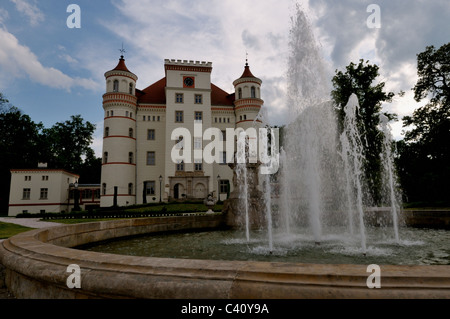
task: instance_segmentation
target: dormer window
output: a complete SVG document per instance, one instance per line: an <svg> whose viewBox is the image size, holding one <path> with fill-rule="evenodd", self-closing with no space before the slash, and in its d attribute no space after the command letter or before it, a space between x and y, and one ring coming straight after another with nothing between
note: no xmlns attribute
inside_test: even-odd
<svg viewBox="0 0 450 319"><path fill-rule="evenodd" d="M119 90L119 82L118 80L114 80L113 85L113 92L118 92Z"/></svg>

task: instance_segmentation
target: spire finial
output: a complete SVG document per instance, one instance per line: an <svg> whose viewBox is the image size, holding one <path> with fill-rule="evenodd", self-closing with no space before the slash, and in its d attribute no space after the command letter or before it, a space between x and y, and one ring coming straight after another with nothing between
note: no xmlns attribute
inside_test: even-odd
<svg viewBox="0 0 450 319"><path fill-rule="evenodd" d="M248 53L246 50L246 62L245 66L248 66Z"/></svg>
<svg viewBox="0 0 450 319"><path fill-rule="evenodd" d="M124 53L126 53L126 52L123 46L123 41L122 44L122 48L118 50L121 52L121 59L125 58L124 57Z"/></svg>

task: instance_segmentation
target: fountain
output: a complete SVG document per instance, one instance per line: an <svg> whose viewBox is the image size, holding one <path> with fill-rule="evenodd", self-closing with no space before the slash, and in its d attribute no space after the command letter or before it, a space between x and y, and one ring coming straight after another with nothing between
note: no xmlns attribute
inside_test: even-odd
<svg viewBox="0 0 450 319"><path fill-rule="evenodd" d="M0 264L4 264L6 284L17 298L230 298L234 299L351 298L448 298L450 290L450 256L448 250L449 232L444 230L413 229L399 226L400 205L392 159L391 138L387 119L381 118L385 146L380 158L384 162L385 202L390 208L394 241L379 227L374 227L365 221L367 207L364 180L361 171L361 140L352 122L359 102L353 95L346 107L347 117L343 132L338 131L333 104L327 100L329 89L318 49L305 15L298 9L294 18L291 34L291 57L289 61L289 118L296 119L286 126L285 144L280 153L280 171L273 181L270 176L263 176L260 185L258 171L264 163L239 162L232 164L234 189L225 205L224 215L214 214L105 221L35 230L18 235L0 243ZM367 284L369 264L381 265L382 289L370 289ZM68 266L75 264L81 268L81 289L67 289ZM278 180L279 197L270 197L274 180ZM223 230L223 217L232 230ZM246 139L238 139L241 147Z"/></svg>

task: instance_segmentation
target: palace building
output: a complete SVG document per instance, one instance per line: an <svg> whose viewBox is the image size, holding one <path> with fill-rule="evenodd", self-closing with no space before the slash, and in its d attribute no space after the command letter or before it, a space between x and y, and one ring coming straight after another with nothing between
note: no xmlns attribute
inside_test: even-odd
<svg viewBox="0 0 450 319"><path fill-rule="evenodd" d="M105 73L106 85L106 92L103 96L104 124L103 157L101 184L101 207L107 207L115 205L122 206L163 201L190 199L204 199L211 193L223 201L232 190L233 172L226 162L227 155L225 151L219 155L221 160L210 164L198 157L189 162L174 161L171 155L174 148L182 149L190 147L193 151L204 149L206 142L196 136L194 129L195 124L201 124L202 130L200 137L209 128L218 128L223 132L222 141L226 143L225 130L241 128L245 130L258 124L257 117L264 103L261 97L261 80L253 75L247 62L242 75L233 82L235 92L229 93L211 83L212 63L207 62L165 59L164 64L165 77L141 90L137 88L138 76L130 71L125 64L125 60L122 55L116 67ZM190 140L174 137L172 133L178 128L184 128L190 132Z"/></svg>

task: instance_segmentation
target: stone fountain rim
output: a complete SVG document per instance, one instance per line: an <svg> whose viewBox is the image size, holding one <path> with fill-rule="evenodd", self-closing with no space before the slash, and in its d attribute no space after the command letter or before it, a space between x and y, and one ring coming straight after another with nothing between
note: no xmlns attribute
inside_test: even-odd
<svg viewBox="0 0 450 319"><path fill-rule="evenodd" d="M316 264L254 261L228 261L128 256L77 250L70 248L102 240L160 231L217 227L218 216L189 216L185 217L168 217L106 221L60 226L34 230L11 237L0 244L0 261L7 269L7 286L19 298L205 298L209 299L274 298L292 299L307 298L450 298L450 265L380 265L382 272L382 289L371 289L367 288L367 265L345 264ZM75 263L81 267L82 289L70 289L66 287L67 267Z"/></svg>

